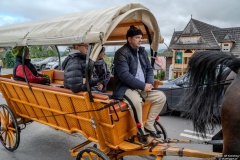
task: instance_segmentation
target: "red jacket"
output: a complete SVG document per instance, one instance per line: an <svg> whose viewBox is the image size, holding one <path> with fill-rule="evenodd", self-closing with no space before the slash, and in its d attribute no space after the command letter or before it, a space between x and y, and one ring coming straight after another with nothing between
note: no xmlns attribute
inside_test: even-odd
<svg viewBox="0 0 240 160"><path fill-rule="evenodd" d="M25 64L25 70L27 78L30 83L44 83L45 81L43 77L42 78L42 74L37 74L40 76L34 76L34 75ZM16 69L16 75L22 78L24 78L24 75L22 65L19 65Z"/></svg>

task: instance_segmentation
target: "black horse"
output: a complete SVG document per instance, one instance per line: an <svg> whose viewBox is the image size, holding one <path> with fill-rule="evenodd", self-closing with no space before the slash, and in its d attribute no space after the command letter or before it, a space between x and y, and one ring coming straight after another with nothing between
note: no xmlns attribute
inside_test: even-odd
<svg viewBox="0 0 240 160"><path fill-rule="evenodd" d="M212 130L216 126L218 119L213 116L214 106L222 101L221 120L223 136L223 154L228 155L240 155L240 69L240 59L236 58L235 56L217 51L197 51L191 58L189 62L188 71L189 81L190 87L186 93L183 100L181 101L181 105L185 104L185 111L184 115L188 118L192 120L194 128L197 132L203 133L202 136L204 136L208 130ZM225 94L223 95L224 86L226 82L221 82L223 70L227 67L237 74L236 78L233 80L226 90Z"/></svg>

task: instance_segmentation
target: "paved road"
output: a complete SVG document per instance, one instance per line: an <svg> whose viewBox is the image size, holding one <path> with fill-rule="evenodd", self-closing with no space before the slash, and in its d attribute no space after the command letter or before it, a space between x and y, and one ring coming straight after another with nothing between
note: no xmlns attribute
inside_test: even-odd
<svg viewBox="0 0 240 160"><path fill-rule="evenodd" d="M11 68L2 68L1 73L2 75L7 74L13 73L13 69Z"/></svg>

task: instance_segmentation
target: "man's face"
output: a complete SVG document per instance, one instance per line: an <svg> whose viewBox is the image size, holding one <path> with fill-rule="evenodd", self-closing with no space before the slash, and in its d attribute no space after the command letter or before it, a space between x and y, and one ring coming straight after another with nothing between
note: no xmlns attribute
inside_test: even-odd
<svg viewBox="0 0 240 160"><path fill-rule="evenodd" d="M135 35L137 36L129 37L128 36L128 41L132 48L139 48L141 44L142 40L142 35Z"/></svg>
<svg viewBox="0 0 240 160"><path fill-rule="evenodd" d="M77 49L83 54L87 54L88 48L88 44L79 44L81 45L77 45L76 48Z"/></svg>

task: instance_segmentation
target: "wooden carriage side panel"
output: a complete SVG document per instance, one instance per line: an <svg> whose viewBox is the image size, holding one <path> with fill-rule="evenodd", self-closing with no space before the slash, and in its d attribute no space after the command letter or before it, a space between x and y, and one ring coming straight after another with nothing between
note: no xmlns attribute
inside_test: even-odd
<svg viewBox="0 0 240 160"><path fill-rule="evenodd" d="M75 94L67 89L30 83L32 91L28 88L27 82L17 81L5 78L0 78L1 83L0 84L1 88L4 92L4 96L11 109L11 105L17 117L21 117L30 119L47 125L69 133L78 132L82 133L85 137L91 140L96 142L98 141L96 132L91 123L92 116L89 112L81 113L77 113L80 112L85 111L90 109L86 102L90 101L89 97L84 97L85 93L79 93ZM104 100L107 96L94 95L94 97L102 97ZM71 112L73 114L67 114Z"/></svg>
<svg viewBox="0 0 240 160"><path fill-rule="evenodd" d="M20 93L18 92L24 93L20 91L21 89L19 85L14 85L7 83L6 86L6 90L4 91L11 93L8 95L12 95L11 96L7 98L10 98L11 103L13 106L16 112L29 116L29 115L25 107L20 101L15 101L17 100L21 100L21 98L26 99L26 97L23 97L26 95L19 95Z"/></svg>
<svg viewBox="0 0 240 160"><path fill-rule="evenodd" d="M54 117L52 112L50 110L49 112L49 107L50 109L47 99L46 101L46 97L50 96L49 94L44 92L44 90L41 90L38 88L33 87L33 93L37 99L37 104L40 106L44 116L39 116L39 120L48 124L53 124L51 125L57 126L57 124ZM65 127L68 128L68 126L66 123Z"/></svg>
<svg viewBox="0 0 240 160"><path fill-rule="evenodd" d="M97 114L98 120L102 123L112 124L111 123L110 113L108 108L98 111L96 111L96 116ZM108 103L110 101L102 100L94 99L94 102L91 103L93 107L94 110L98 109L102 107Z"/></svg>
<svg viewBox="0 0 240 160"><path fill-rule="evenodd" d="M85 97L81 97L82 99L83 100L79 101L79 97L73 97L71 98L73 106L77 116L82 119L77 121L79 122L79 124L81 128L81 130L86 136L87 137L93 137L91 138L97 139L96 133L93 127L92 126L90 119L92 118L90 114L90 112L83 112L89 110L87 106L86 101L91 100L87 99L83 98Z"/></svg>
<svg viewBox="0 0 240 160"><path fill-rule="evenodd" d="M16 86L14 87L16 92L19 97L20 102L16 102L17 104L20 108L24 108L26 112L24 113L23 114L29 117L36 117L35 110L34 112L33 106L32 108L30 101L29 103L30 95L33 95L28 93L32 92L27 88L29 87L23 86ZM32 97L31 98L35 99L36 98ZM21 102L25 102L26 103L21 103Z"/></svg>
<svg viewBox="0 0 240 160"><path fill-rule="evenodd" d="M18 97L12 85L9 85L9 83L6 83L1 81L0 86L1 84L1 91L4 97L5 98L8 105L14 113L16 117L17 116L16 113L17 112L21 112L19 108L17 106L15 102L10 99L16 98ZM6 99L5 97L10 97Z"/></svg>
<svg viewBox="0 0 240 160"><path fill-rule="evenodd" d="M62 95L59 93L60 94L56 94L56 105L51 105L51 107L63 112L64 113L70 113L64 115L65 120L67 123L69 127L70 133L78 131L78 133L81 129L80 125L78 121L75 117L71 117L70 115L76 115L76 110L75 112L74 107L71 100L71 97L66 95ZM60 126L62 121L61 117L57 116L56 115L56 119L60 124ZM52 100L50 99L49 99L50 101Z"/></svg>
<svg viewBox="0 0 240 160"><path fill-rule="evenodd" d="M98 111L95 111L95 114L99 123L100 128L104 138L105 142L109 143L110 145L114 145L115 147L115 142L113 136L114 138L114 134L113 130L114 126L112 123L111 116L108 108ZM108 99L109 100L94 99L94 102L91 103L92 106L94 110L95 110L102 107L111 101Z"/></svg>
<svg viewBox="0 0 240 160"><path fill-rule="evenodd" d="M46 99L49 105L49 109L52 110L52 116L56 122L56 126L65 130L70 130L70 128L67 121L66 116L67 115L64 115L62 108L60 104L60 101L62 101L61 99L59 102L58 94L54 93L54 92L50 94L49 92L47 95L45 91L45 93ZM57 111L59 112L56 112Z"/></svg>
<svg viewBox="0 0 240 160"><path fill-rule="evenodd" d="M107 143L110 143L110 145L114 145L112 147L116 146L123 142L125 139L129 139L130 138L134 135L136 135L137 131L136 125L134 121L131 116L129 111L121 112L118 105L114 105L115 108L118 112L119 121L113 123L113 127L111 128L111 132L107 132L107 130L106 128L110 129L110 127L106 125L104 126L101 125L103 133ZM151 105L150 103L145 102L143 106L143 123L145 123L149 113L149 109ZM112 115L113 119L115 119L117 118L112 109L110 107L110 114ZM120 105L124 108L128 107L126 106L128 105L123 102L120 102Z"/></svg>
<svg viewBox="0 0 240 160"><path fill-rule="evenodd" d="M43 117L44 117L44 115L42 111L41 110L41 109L35 107L30 105L26 105L26 107L27 107L29 111L28 111L30 115L31 118L38 118L38 116ZM28 87L22 87L22 89L27 98L29 103L32 104L38 104L36 98L32 93Z"/></svg>
<svg viewBox="0 0 240 160"><path fill-rule="evenodd" d="M34 87L34 94L37 98L39 105L43 106L47 109L45 110L43 109L44 114L48 120L48 122L45 122L46 124L64 131L68 133L78 132L82 133L85 137L94 141L97 141L96 133L91 124L90 119L89 113L76 113L80 111L84 111L88 110L85 101L90 101L90 100L83 97L83 95L74 94L67 89L62 88L58 88L50 86L38 86L34 84L38 88ZM49 120L50 117L54 118L56 124L54 124L50 125ZM68 114L68 113L72 113L73 114Z"/></svg>

